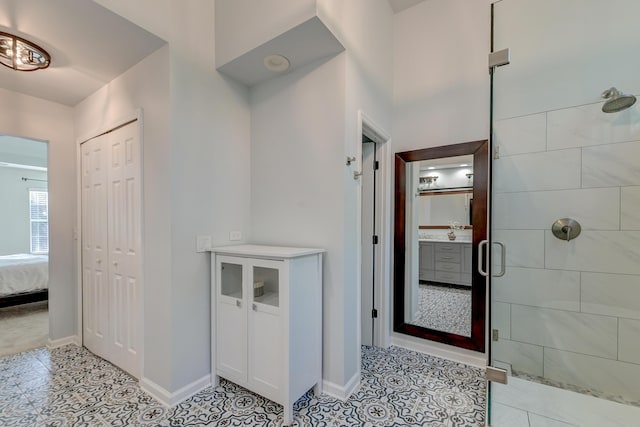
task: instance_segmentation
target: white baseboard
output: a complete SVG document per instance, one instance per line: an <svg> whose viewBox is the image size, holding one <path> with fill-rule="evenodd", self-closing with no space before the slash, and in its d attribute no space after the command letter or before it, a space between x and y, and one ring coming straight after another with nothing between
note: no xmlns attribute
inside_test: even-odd
<svg viewBox="0 0 640 427"><path fill-rule="evenodd" d="M52 349L60 347L71 344L81 347L82 343L80 337L76 335L71 336L54 340L49 339L47 344L47 348Z"/></svg>
<svg viewBox="0 0 640 427"><path fill-rule="evenodd" d="M360 372L358 372L352 376L352 377L344 386L340 386L332 382L323 379L323 394L327 394L335 398L345 401L359 388L360 384Z"/></svg>
<svg viewBox="0 0 640 427"><path fill-rule="evenodd" d="M419 339L408 336L397 334L391 334L391 344L400 347L434 356L464 364L485 369L487 365L486 354L455 347L422 339Z"/></svg>
<svg viewBox="0 0 640 427"><path fill-rule="evenodd" d="M152 381L147 378L142 378L140 381L140 385L143 390L164 405L168 407L172 407L185 400L202 390L210 386L211 386L211 375L208 374L203 377L179 389L172 393Z"/></svg>

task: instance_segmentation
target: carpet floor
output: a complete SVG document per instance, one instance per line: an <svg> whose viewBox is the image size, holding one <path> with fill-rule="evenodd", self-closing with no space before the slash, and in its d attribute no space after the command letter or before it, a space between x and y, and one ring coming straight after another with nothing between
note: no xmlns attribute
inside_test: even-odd
<svg viewBox="0 0 640 427"><path fill-rule="evenodd" d="M11 307L0 308L0 356L15 354L28 350L44 346L47 344L49 328L48 317L48 302L40 302Z"/></svg>

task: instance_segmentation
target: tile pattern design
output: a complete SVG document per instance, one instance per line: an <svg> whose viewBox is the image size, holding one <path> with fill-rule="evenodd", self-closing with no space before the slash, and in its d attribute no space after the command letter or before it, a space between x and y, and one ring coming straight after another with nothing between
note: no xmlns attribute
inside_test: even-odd
<svg viewBox="0 0 640 427"><path fill-rule="evenodd" d="M469 337L471 336L471 290L444 286L424 285L420 285L419 290L419 312L418 317L409 323L427 328Z"/></svg>
<svg viewBox="0 0 640 427"><path fill-rule="evenodd" d="M282 407L223 379L219 388L207 388L172 408L166 408L142 391L134 378L82 348L71 345L49 351L43 348L0 359L0 426L147 426L162 427L185 426L282 426ZM311 390L294 405L294 416L297 426L377 426L479 427L484 425L486 392L486 383L483 370L396 347L385 349L362 347L362 386L345 402L323 395L316 398Z"/></svg>

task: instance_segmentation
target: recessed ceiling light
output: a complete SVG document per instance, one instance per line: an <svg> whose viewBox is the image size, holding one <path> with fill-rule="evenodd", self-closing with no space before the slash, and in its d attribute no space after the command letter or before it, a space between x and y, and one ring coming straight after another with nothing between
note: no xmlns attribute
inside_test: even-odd
<svg viewBox="0 0 640 427"><path fill-rule="evenodd" d="M288 59L282 55L274 54L275 55L270 55L264 58L264 64L267 69L271 71L281 72L289 69L290 63Z"/></svg>
<svg viewBox="0 0 640 427"><path fill-rule="evenodd" d="M431 170L435 169L435 167L431 166L426 169Z"/></svg>

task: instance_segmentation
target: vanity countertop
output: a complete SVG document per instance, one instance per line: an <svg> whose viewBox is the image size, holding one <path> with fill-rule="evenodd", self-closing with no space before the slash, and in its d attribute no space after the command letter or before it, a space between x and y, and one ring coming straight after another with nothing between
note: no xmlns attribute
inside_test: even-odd
<svg viewBox="0 0 640 427"><path fill-rule="evenodd" d="M419 242L440 243L465 243L469 244L472 243L471 240L461 239L452 240L444 239L424 238L419 238Z"/></svg>

